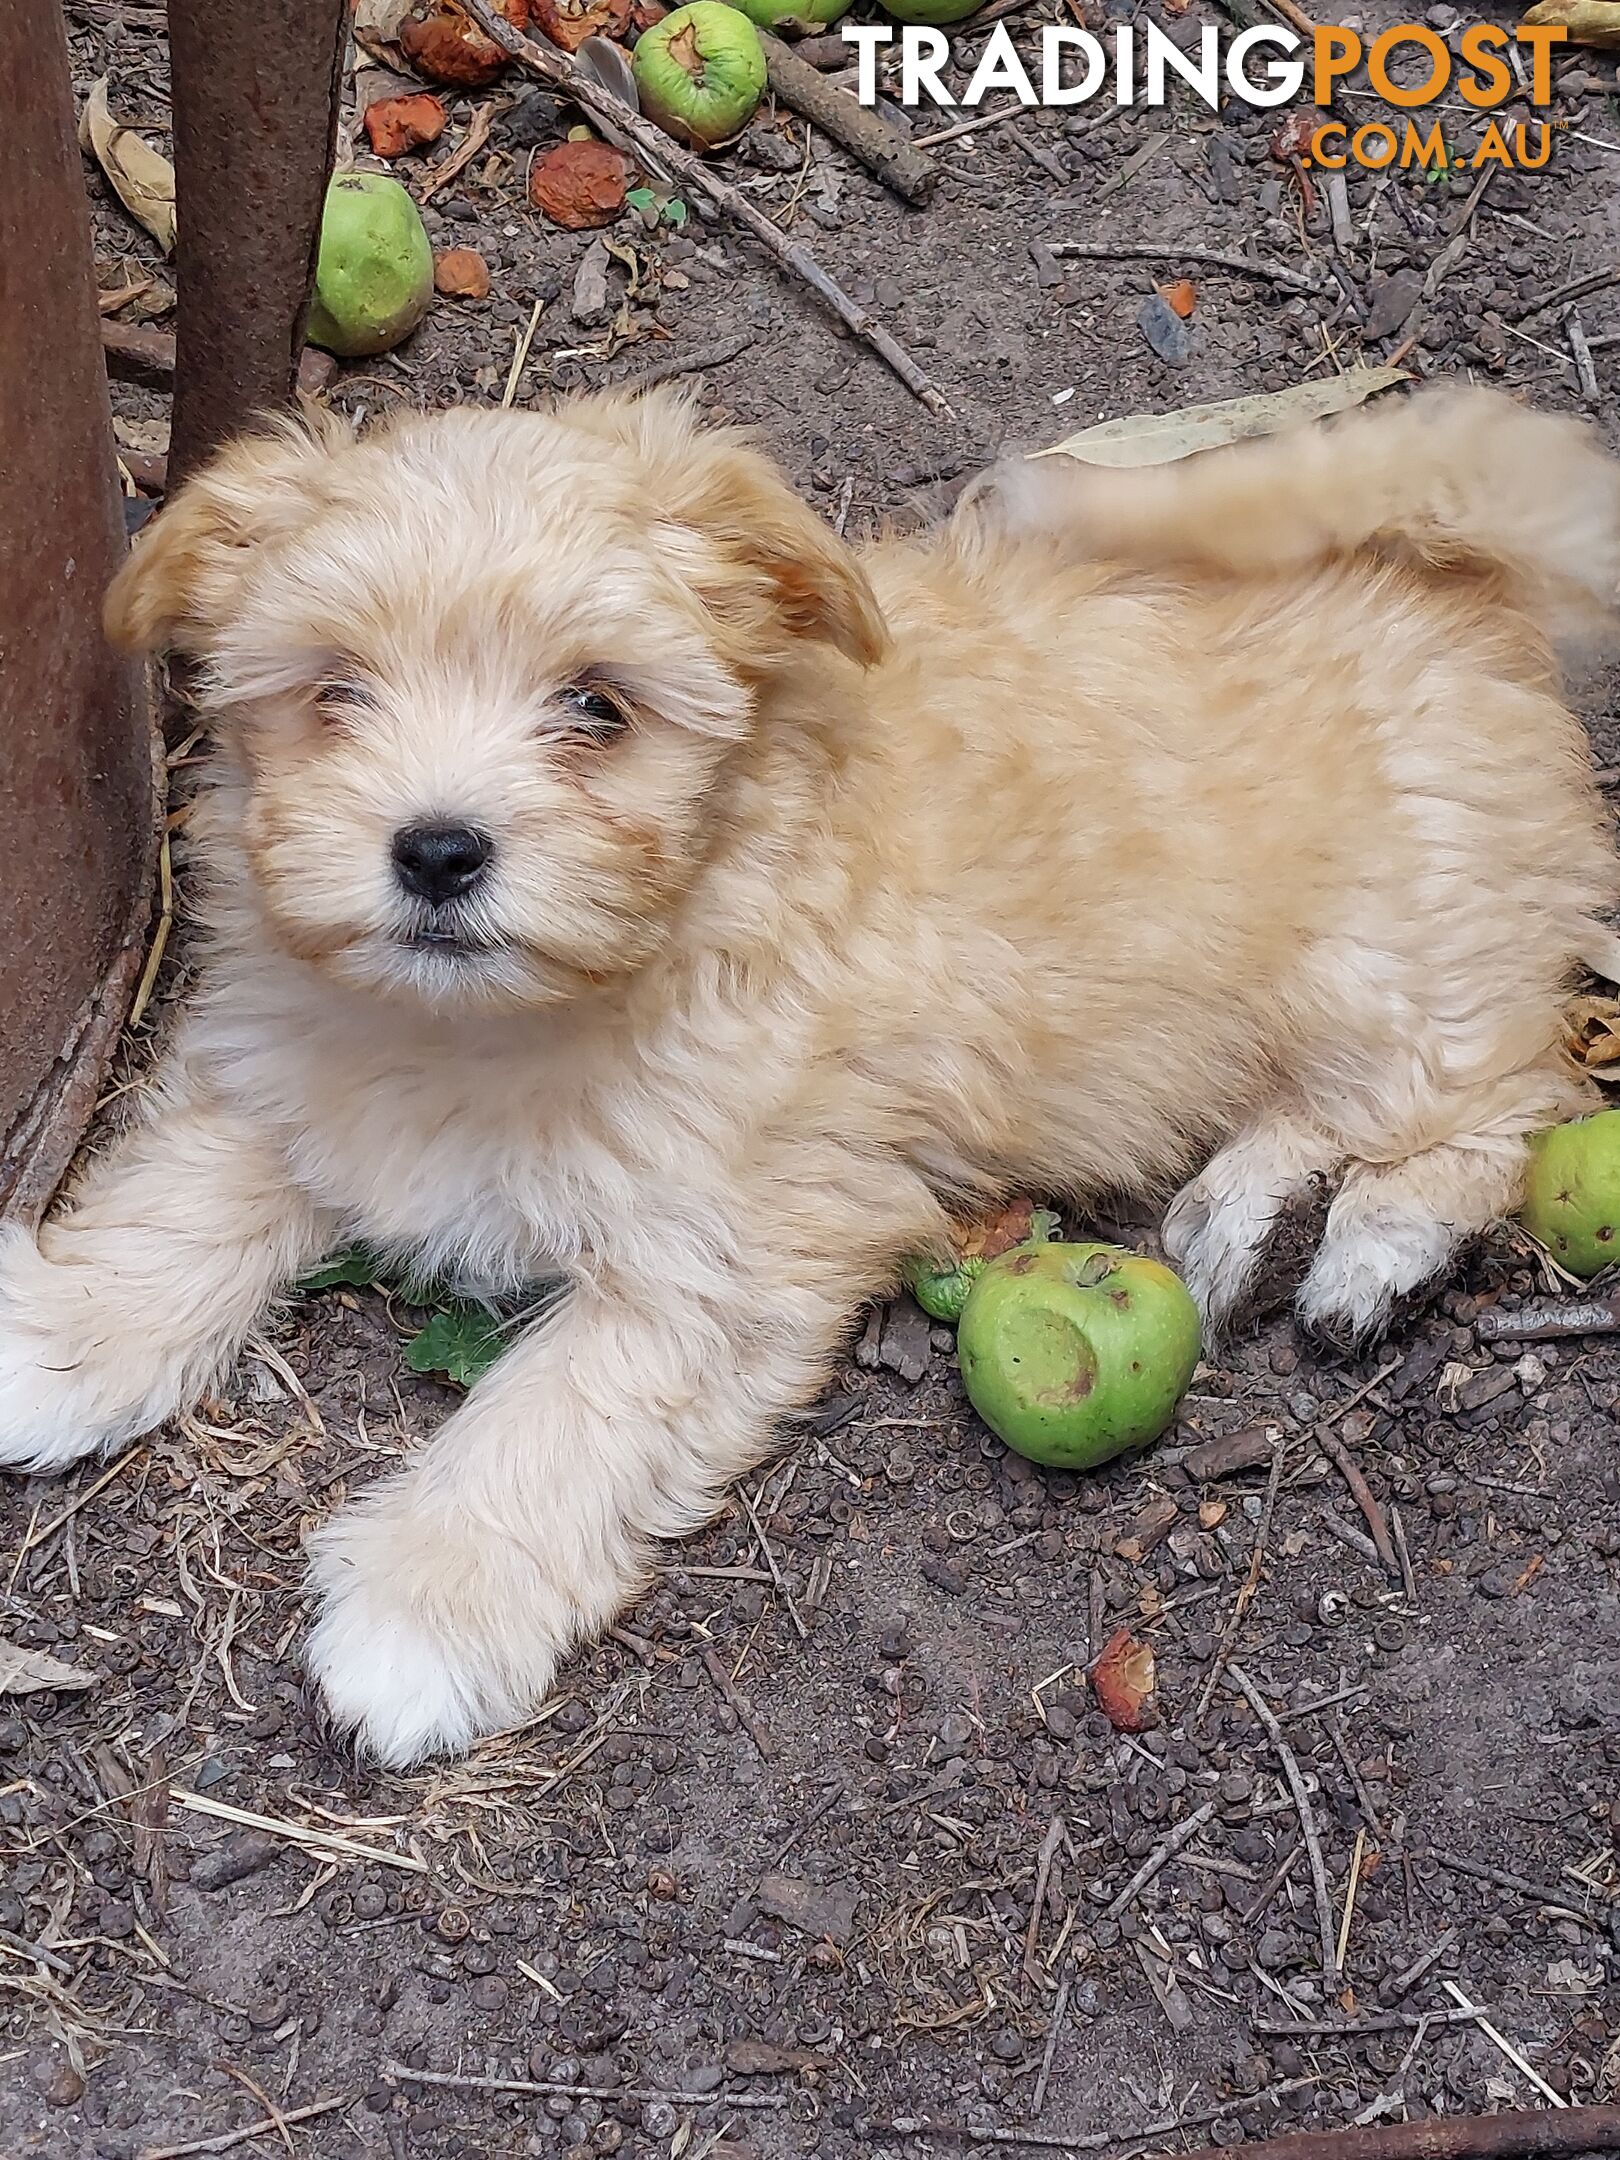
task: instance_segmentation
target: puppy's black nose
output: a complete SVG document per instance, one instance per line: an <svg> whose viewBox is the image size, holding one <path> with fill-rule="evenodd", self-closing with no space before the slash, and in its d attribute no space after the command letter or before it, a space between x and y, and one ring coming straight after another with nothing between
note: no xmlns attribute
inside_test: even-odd
<svg viewBox="0 0 1620 2160"><path fill-rule="evenodd" d="M480 877L491 854L487 838L468 825L424 823L399 830L392 841L392 859L400 881L408 891L436 906L466 895Z"/></svg>

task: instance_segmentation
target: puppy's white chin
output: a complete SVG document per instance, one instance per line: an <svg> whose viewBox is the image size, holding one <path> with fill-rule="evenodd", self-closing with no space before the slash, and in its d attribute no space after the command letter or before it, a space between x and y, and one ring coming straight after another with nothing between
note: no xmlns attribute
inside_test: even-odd
<svg viewBox="0 0 1620 2160"><path fill-rule="evenodd" d="M328 967L340 984L395 1003L415 1005L446 1013L514 1013L559 1002L568 992L527 956L511 948L415 944L388 937L350 945Z"/></svg>

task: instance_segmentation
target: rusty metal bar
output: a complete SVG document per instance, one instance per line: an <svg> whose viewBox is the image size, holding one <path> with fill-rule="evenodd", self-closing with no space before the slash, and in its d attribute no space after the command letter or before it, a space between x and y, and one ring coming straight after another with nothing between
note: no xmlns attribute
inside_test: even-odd
<svg viewBox="0 0 1620 2160"><path fill-rule="evenodd" d="M156 787L144 676L109 651L99 629L100 598L123 553L123 532L93 277L90 226L75 129L66 43L58 0L5 0L0 15L0 395L0 895L0 1216L36 1217L67 1164L88 1117L142 957L152 883Z"/></svg>
<svg viewBox="0 0 1620 2160"><path fill-rule="evenodd" d="M344 0L259 0L251 7L221 10L217 0L168 0L178 208L176 385L168 469L174 485L258 412L292 403L304 320L313 281L322 205L332 165L347 22Z"/></svg>

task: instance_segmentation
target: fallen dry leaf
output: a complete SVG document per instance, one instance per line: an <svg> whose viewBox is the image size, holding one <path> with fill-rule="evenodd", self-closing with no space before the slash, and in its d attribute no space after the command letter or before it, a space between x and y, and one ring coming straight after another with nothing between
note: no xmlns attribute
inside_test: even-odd
<svg viewBox="0 0 1620 2160"><path fill-rule="evenodd" d="M455 248L436 253L434 263L434 286L442 296L481 299L488 295L491 283L489 270L484 258L477 250L469 248Z"/></svg>
<svg viewBox="0 0 1620 2160"><path fill-rule="evenodd" d="M573 231L608 226L622 211L631 176L627 162L621 152L597 140L569 140L551 148L533 162L529 182L529 202L557 224Z"/></svg>
<svg viewBox="0 0 1620 2160"><path fill-rule="evenodd" d="M1569 1053L1577 1063L1606 1077L1602 1069L1620 1062L1620 1000L1604 996L1579 996L1568 1001L1564 1009L1565 1041Z"/></svg>
<svg viewBox="0 0 1620 2160"><path fill-rule="evenodd" d="M1159 464L1239 441L1268 435L1351 408L1408 378L1404 369L1385 366L1354 369L1319 382L1303 383L1286 390L1191 407L1164 415L1138 415L1094 425L1034 456L1067 455L1089 464L1119 468Z"/></svg>
<svg viewBox="0 0 1620 2160"><path fill-rule="evenodd" d="M587 38L597 34L612 39L623 37L629 29L632 15L632 0L530 0L531 20L542 34L568 53L576 53Z"/></svg>
<svg viewBox="0 0 1620 2160"><path fill-rule="evenodd" d="M1522 18L1524 24L1536 26L1564 26L1572 42L1599 47L1620 47L1620 0L1538 0Z"/></svg>
<svg viewBox="0 0 1620 2160"><path fill-rule="evenodd" d="M1157 288L1160 296L1178 317L1185 319L1192 317L1197 303L1197 288L1192 280L1182 279Z"/></svg>
<svg viewBox="0 0 1620 2160"><path fill-rule="evenodd" d="M457 88L481 88L494 80L507 65L508 55L488 37L450 0L441 0L425 15L412 15L401 26L398 39L401 49L417 71L436 83ZM492 0L496 11L515 29L522 31L528 25L527 0Z"/></svg>
<svg viewBox="0 0 1620 2160"><path fill-rule="evenodd" d="M1155 1662L1152 1647L1132 1637L1123 1626L1111 1637L1091 1673L1092 1686L1099 1706L1117 1730L1135 1732L1148 1729L1157 1721L1152 1699L1155 1686Z"/></svg>
<svg viewBox="0 0 1620 2160"><path fill-rule="evenodd" d="M25 1695L37 1692L82 1689L94 1685L96 1676L38 1650L28 1649L0 1639L0 1694Z"/></svg>
<svg viewBox="0 0 1620 2160"><path fill-rule="evenodd" d="M373 152L380 157L394 158L431 144L442 134L447 123L447 113L439 98L431 93L419 93L411 96L384 99L370 105L364 113L363 124Z"/></svg>
<svg viewBox="0 0 1620 2160"><path fill-rule="evenodd" d="M172 164L132 129L114 119L109 111L107 77L95 82L86 99L80 122L80 140L94 155L123 204L167 253L173 250L176 235L175 180Z"/></svg>

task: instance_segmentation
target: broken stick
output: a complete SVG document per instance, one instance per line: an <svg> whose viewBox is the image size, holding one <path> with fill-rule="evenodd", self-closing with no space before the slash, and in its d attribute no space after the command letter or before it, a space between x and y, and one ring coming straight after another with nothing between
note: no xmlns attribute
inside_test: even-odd
<svg viewBox="0 0 1620 2160"><path fill-rule="evenodd" d="M913 359L866 309L856 303L800 244L791 240L737 189L714 174L701 161L578 65L575 59L557 47L541 44L519 33L484 0L463 0L463 10L490 38L532 74L613 129L714 204L756 238L789 271L819 295L846 326L873 349L926 408L942 419L954 417L942 394Z"/></svg>
<svg viewBox="0 0 1620 2160"><path fill-rule="evenodd" d="M933 192L938 168L874 108L864 106L834 82L830 82L783 41L766 32L760 32L770 87L779 101L842 146L885 185L909 203L920 204Z"/></svg>

